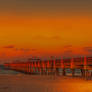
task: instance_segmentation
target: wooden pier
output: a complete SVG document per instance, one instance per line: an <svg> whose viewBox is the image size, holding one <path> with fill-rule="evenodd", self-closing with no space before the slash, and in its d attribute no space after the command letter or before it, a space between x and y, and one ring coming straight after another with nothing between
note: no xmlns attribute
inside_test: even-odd
<svg viewBox="0 0 92 92"><path fill-rule="evenodd" d="M79 58L75 58L63 59L59 59L53 60L43 61L39 59L29 60L26 62L21 62L5 63L4 65L6 70L7 69L8 69L21 72L28 74L33 74L48 75L52 75L50 74L55 75L59 75L66 76L66 69L70 69L73 77L74 75L75 77L75 70L78 69L81 71L81 76L83 77L87 77L85 78L90 77L92 77L92 57L81 57Z"/></svg>

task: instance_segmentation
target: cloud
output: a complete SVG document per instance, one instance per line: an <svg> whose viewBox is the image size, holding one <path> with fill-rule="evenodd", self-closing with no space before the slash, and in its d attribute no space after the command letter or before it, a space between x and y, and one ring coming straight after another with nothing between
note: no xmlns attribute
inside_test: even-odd
<svg viewBox="0 0 92 92"><path fill-rule="evenodd" d="M73 53L72 52L74 51L70 50L66 50L66 52L65 50L63 54L65 57L69 57L73 56Z"/></svg>
<svg viewBox="0 0 92 92"><path fill-rule="evenodd" d="M64 53L69 54L73 53L72 52L72 50L67 50L65 51L64 52Z"/></svg>
<svg viewBox="0 0 92 92"><path fill-rule="evenodd" d="M6 48L9 49L7 48L11 49L15 47L14 45L7 45L9 46L5 46L2 48Z"/></svg>
<svg viewBox="0 0 92 92"><path fill-rule="evenodd" d="M31 51L37 51L37 49L31 49Z"/></svg>
<svg viewBox="0 0 92 92"><path fill-rule="evenodd" d="M90 53L92 53L92 47L84 47L84 49L83 47L84 51L86 51Z"/></svg>
<svg viewBox="0 0 92 92"><path fill-rule="evenodd" d="M60 36L53 36L50 38L58 40L61 39Z"/></svg>
<svg viewBox="0 0 92 92"><path fill-rule="evenodd" d="M67 45L63 47L65 48L68 49L66 48L71 48L73 46L71 45Z"/></svg>
<svg viewBox="0 0 92 92"><path fill-rule="evenodd" d="M36 51L38 49L34 49L24 48L17 48L14 50L19 51L27 52L32 51Z"/></svg>
<svg viewBox="0 0 92 92"><path fill-rule="evenodd" d="M21 48L17 48L14 50L18 51L22 51L27 52L31 50L29 49Z"/></svg>
<svg viewBox="0 0 92 92"><path fill-rule="evenodd" d="M53 36L43 35L45 36L41 35L38 35L32 38L39 40L38 39L51 40L57 40L61 39L61 37L57 35Z"/></svg>
<svg viewBox="0 0 92 92"><path fill-rule="evenodd" d="M71 56L73 51L72 50L72 45L65 45L64 48L64 55L67 56Z"/></svg>

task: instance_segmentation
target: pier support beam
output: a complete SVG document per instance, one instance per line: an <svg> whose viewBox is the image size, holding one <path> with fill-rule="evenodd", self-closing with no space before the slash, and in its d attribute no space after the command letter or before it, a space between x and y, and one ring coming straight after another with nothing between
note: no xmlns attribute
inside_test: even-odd
<svg viewBox="0 0 92 92"><path fill-rule="evenodd" d="M62 75L65 76L66 74L65 68L63 68L62 71Z"/></svg>
<svg viewBox="0 0 92 92"><path fill-rule="evenodd" d="M81 69L82 77L86 79L87 79L89 75L89 71L87 70Z"/></svg>
<svg viewBox="0 0 92 92"><path fill-rule="evenodd" d="M84 66L83 75L86 79L88 75L87 66L87 59L88 58L84 57Z"/></svg>
<svg viewBox="0 0 92 92"><path fill-rule="evenodd" d="M64 60L62 58L61 62L62 74L62 76L65 76L66 74L65 69Z"/></svg>
<svg viewBox="0 0 92 92"><path fill-rule="evenodd" d="M75 69L70 70L72 71L72 75L74 78L75 74Z"/></svg>
<svg viewBox="0 0 92 92"><path fill-rule="evenodd" d="M56 75L59 75L59 68L56 68Z"/></svg>
<svg viewBox="0 0 92 92"><path fill-rule="evenodd" d="M72 57L71 62L71 67L72 75L74 78L75 74L74 63L74 59Z"/></svg>

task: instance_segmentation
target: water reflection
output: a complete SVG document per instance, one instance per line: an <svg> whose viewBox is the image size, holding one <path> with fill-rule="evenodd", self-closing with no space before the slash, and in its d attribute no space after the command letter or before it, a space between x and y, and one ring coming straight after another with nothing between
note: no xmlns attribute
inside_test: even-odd
<svg viewBox="0 0 92 92"><path fill-rule="evenodd" d="M0 92L92 92L92 82L88 82L88 81L86 82L85 80L77 78L67 77L62 76L62 70L59 70L59 76L55 75L50 75L52 74L46 75L31 75L20 73L14 71L8 70L0 69ZM71 76L72 73L70 69L66 69L66 74L67 76ZM77 69L75 70L75 74L79 76L80 74L81 76L81 71Z"/></svg>

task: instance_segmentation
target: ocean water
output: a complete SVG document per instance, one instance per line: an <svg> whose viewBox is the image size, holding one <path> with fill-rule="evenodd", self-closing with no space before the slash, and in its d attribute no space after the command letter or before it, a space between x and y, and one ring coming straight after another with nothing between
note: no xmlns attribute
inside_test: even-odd
<svg viewBox="0 0 92 92"><path fill-rule="evenodd" d="M18 72L17 72L10 70L5 70L4 68L0 68L0 92L92 92L92 82L88 82L79 78L65 77L54 75L56 76L52 75L31 75L25 74ZM67 75L70 76L71 76L71 70L67 69L66 68ZM80 70L76 70L76 73L77 75L80 74ZM60 75L62 73L61 69L60 71Z"/></svg>
<svg viewBox="0 0 92 92"><path fill-rule="evenodd" d="M0 69L0 92L62 92L60 86L59 88L56 86L55 86L58 81L57 78L56 78L53 76L48 76L42 75L44 76L38 75L28 75L18 72L10 70Z"/></svg>
<svg viewBox="0 0 92 92"><path fill-rule="evenodd" d="M0 83L1 87L0 88L0 92L65 92L61 90L63 89L62 88L61 84L65 82L60 80L62 80L62 75L61 77L62 73L62 69L59 70L59 75L31 75L25 74L11 70L5 70L5 69L1 67L0 70ZM71 70L70 69L66 69L66 72L67 76L71 76L72 74ZM75 73L76 71L76 75L80 75L80 73L81 75L80 70L76 70Z"/></svg>
<svg viewBox="0 0 92 92"><path fill-rule="evenodd" d="M20 73L12 70L5 70L4 68L0 68L0 72L1 76L3 73L4 75L7 74L13 75L18 74Z"/></svg>

